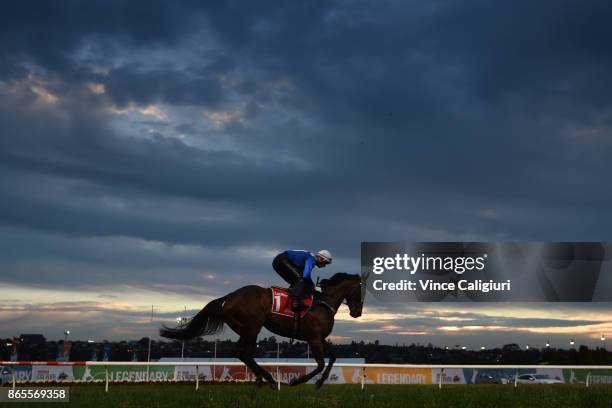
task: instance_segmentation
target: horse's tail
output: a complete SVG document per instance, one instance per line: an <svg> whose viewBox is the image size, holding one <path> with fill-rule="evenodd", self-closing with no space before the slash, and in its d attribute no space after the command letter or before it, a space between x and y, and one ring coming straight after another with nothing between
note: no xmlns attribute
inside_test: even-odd
<svg viewBox="0 0 612 408"><path fill-rule="evenodd" d="M211 335L220 332L223 328L224 323L223 316L223 305L225 301L225 297L214 300L210 302L198 313L184 325L181 325L175 328L169 328L164 325L160 330L160 336L171 339L184 340L206 335Z"/></svg>

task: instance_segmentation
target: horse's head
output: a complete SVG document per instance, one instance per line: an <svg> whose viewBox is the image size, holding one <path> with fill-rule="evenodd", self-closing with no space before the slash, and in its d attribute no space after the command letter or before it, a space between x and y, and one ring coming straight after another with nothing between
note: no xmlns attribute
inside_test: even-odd
<svg viewBox="0 0 612 408"><path fill-rule="evenodd" d="M345 298L347 304L349 308L350 316L354 318L360 317L362 313L363 303L361 286L362 286L360 277L354 274L355 278L351 283L350 287L349 287Z"/></svg>
<svg viewBox="0 0 612 408"><path fill-rule="evenodd" d="M364 299L366 291L365 282L366 276L353 275L345 273L337 273L329 279L325 279L322 283L324 287L325 292L333 293L332 296L337 297L338 304L345 300L349 308L350 316L354 318L360 317L362 313Z"/></svg>

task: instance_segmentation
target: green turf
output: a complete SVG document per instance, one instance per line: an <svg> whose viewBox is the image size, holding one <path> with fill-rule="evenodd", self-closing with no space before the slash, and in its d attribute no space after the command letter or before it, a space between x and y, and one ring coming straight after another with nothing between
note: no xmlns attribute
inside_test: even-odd
<svg viewBox="0 0 612 408"><path fill-rule="evenodd" d="M112 385L106 394L103 385L79 385L70 387L71 404L4 404L13 407L37 406L101 407L249 407L257 408L272 407L374 407L378 408L393 407L513 407L545 408L550 407L612 407L612 385L598 385L587 388L583 385L520 385L516 389L511 385L446 385L440 390L434 385L367 385L363 392L357 385L328 385L317 391L313 386L283 387L280 392L247 384L201 385L197 392L192 385L165 384L155 385Z"/></svg>

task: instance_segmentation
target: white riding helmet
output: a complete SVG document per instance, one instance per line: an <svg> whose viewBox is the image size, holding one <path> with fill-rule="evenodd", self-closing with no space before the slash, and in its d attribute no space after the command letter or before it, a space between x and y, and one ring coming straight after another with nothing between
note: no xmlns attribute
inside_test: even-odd
<svg viewBox="0 0 612 408"><path fill-rule="evenodd" d="M324 259L329 263L333 262L332 261L332 257L331 253L327 250L323 249L325 250L321 250L315 255L317 255Z"/></svg>

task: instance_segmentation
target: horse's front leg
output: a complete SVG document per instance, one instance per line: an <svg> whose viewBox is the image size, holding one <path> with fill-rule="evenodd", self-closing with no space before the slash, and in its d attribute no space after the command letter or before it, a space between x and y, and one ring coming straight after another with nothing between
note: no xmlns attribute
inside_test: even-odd
<svg viewBox="0 0 612 408"><path fill-rule="evenodd" d="M328 364L323 373L319 379L316 383L317 388L320 388L328 377L334 363L335 363L336 359L335 353L331 344L325 343L324 343L325 349L325 353L329 356L329 360Z"/></svg>
<svg viewBox="0 0 612 408"><path fill-rule="evenodd" d="M311 372L291 381L289 385L293 386L304 383L308 381L315 376L321 372L325 367L324 354L325 344L323 339L319 339L317 340L308 342L314 357L317 363L317 367Z"/></svg>

